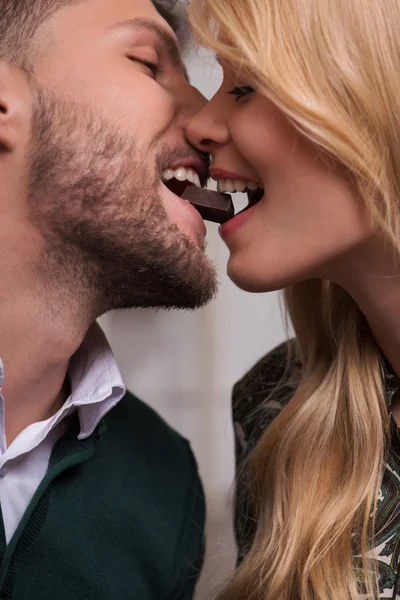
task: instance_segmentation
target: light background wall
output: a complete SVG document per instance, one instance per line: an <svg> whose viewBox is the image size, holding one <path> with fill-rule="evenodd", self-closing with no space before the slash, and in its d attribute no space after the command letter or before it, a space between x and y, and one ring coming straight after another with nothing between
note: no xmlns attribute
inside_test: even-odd
<svg viewBox="0 0 400 600"><path fill-rule="evenodd" d="M220 274L220 292L217 300L204 309L192 313L178 312L130 311L106 315L100 320L115 352L126 384L133 392L151 405L171 424L190 441L195 452L206 491L208 506L206 563L197 591L196 600L206 600L228 575L235 561L235 549L231 524L231 496L234 473L234 455L230 399L232 386L258 358L285 338L277 294L252 295L237 289L225 275L228 252L218 235L217 226L210 224L208 228L208 254L217 264ZM209 98L217 88L221 79L221 69L207 53L188 53L187 62L192 82Z"/></svg>

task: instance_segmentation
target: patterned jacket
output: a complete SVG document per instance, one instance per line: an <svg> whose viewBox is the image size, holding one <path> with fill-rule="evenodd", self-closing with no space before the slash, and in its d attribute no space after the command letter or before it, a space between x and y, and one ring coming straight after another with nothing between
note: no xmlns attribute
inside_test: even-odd
<svg viewBox="0 0 400 600"><path fill-rule="evenodd" d="M245 459L258 442L266 428L288 403L293 395L295 387L294 382L301 366L296 360L287 365L287 344L282 344L264 357L235 385L233 393L233 416L235 436L237 475L235 514L235 528L239 554L239 563L243 560L251 545L255 533L256 523L247 492L246 473L242 467ZM400 430L397 426L390 411L392 398L400 388L400 379L393 374L386 365L385 391L390 419L391 447L387 460L378 501L376 528L377 532L375 554L378 564L380 599L400 600L400 571L399 567L400 551ZM269 399L270 393L280 382L281 384L273 395L273 399Z"/></svg>

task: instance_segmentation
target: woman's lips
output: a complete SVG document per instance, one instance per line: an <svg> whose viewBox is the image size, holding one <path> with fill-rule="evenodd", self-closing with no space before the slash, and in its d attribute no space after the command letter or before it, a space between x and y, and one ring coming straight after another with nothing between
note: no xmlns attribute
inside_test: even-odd
<svg viewBox="0 0 400 600"><path fill-rule="evenodd" d="M220 235L224 241L230 237L234 233L250 218L253 216L254 211L258 204L257 204L240 212L227 222L220 226L219 231Z"/></svg>
<svg viewBox="0 0 400 600"><path fill-rule="evenodd" d="M210 170L210 174L213 179L217 181L221 179L228 179L241 181L252 182L260 186L261 186L260 182L256 180L253 176L248 176L241 174L231 172L227 170L213 167Z"/></svg>

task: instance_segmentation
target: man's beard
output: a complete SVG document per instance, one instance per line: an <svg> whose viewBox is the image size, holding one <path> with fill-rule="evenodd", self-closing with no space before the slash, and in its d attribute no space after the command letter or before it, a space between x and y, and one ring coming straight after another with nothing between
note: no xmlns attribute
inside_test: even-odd
<svg viewBox="0 0 400 600"><path fill-rule="evenodd" d="M216 291L216 275L213 265L200 249L169 220L159 195L161 164L167 165L169 156L174 157L174 150L162 148L157 158L159 165L147 166L142 162L147 153L136 143L109 122L100 118L78 103L58 99L51 92L40 90L37 94L33 114L29 177L31 219L40 228L45 244L37 272L47 286L56 287L67 297L77 299L97 315L112 309L137 307L184 308L191 309L201 307L213 297Z"/></svg>

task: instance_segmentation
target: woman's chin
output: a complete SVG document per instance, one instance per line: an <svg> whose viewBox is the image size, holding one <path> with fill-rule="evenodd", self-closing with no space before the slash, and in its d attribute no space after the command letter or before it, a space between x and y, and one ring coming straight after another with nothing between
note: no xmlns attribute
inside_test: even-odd
<svg viewBox="0 0 400 600"><path fill-rule="evenodd" d="M256 266L248 267L236 265L233 261L229 260L227 269L227 273L229 277L235 285L246 292L255 293L263 293L275 291L283 289L287 284L283 281L281 277L267 277L266 274L261 272Z"/></svg>

